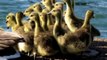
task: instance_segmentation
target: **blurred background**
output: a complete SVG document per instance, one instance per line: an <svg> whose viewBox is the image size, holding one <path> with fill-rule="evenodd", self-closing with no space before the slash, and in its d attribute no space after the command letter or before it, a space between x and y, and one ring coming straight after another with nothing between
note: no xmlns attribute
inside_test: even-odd
<svg viewBox="0 0 107 60"><path fill-rule="evenodd" d="M94 10L95 14L95 18L91 20L91 24L96 27L96 28L100 30L101 34L101 36L99 37L103 38L107 38L107 20L106 22L107 18L107 0L74 0L76 1L75 10L75 15L78 17L83 19L86 11L87 10L89 9ZM0 27L4 28L6 32L7 31L12 31L6 28L6 23L5 22L6 20L5 19L6 15L10 12L14 12L15 13L19 11L23 11L29 6L34 3L31 2L38 2L42 0L0 0ZM60 1L62 0L58 0L56 1Z"/></svg>

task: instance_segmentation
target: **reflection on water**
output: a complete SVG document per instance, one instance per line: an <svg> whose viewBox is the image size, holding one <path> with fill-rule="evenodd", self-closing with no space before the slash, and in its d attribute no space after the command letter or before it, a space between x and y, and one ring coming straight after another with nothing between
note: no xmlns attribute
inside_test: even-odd
<svg viewBox="0 0 107 60"><path fill-rule="evenodd" d="M95 18L91 20L91 23L101 31L101 37L104 37L102 38L107 37L106 33L107 34L106 29L107 31L107 29L106 25L107 26L106 22L107 23L106 19L107 21L107 16L106 18L107 14L107 0L86 0L80 1L82 0L76 0L76 4L77 3L83 3L83 5L79 5L77 4L75 7L75 14L77 17L84 18L85 13L87 9L91 9L95 11ZM14 13L19 11L23 11L30 5L32 4L27 1L29 0L11 0L13 1L9 0L3 0L1 1L0 2L0 26L4 28L6 30L7 30L6 27L5 20L5 16L10 12L14 12ZM36 0L31 0L34 1L38 1ZM57 0L59 1L61 0Z"/></svg>

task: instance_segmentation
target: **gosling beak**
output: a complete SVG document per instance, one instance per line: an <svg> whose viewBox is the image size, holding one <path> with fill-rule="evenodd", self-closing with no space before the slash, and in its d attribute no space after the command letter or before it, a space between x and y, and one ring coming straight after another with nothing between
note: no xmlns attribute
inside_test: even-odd
<svg viewBox="0 0 107 60"><path fill-rule="evenodd" d="M22 11L23 15L23 17L27 16L25 15L25 11Z"/></svg>
<svg viewBox="0 0 107 60"><path fill-rule="evenodd" d="M9 29L9 27L6 28Z"/></svg>
<svg viewBox="0 0 107 60"><path fill-rule="evenodd" d="M25 17L26 17L23 11L22 13L24 18Z"/></svg>
<svg viewBox="0 0 107 60"><path fill-rule="evenodd" d="M24 17L26 17L24 13L23 16Z"/></svg>
<svg viewBox="0 0 107 60"><path fill-rule="evenodd" d="M8 21L5 22L8 23Z"/></svg>
<svg viewBox="0 0 107 60"><path fill-rule="evenodd" d="M8 22L9 21L6 21L6 25ZM9 29L9 27L6 28Z"/></svg>

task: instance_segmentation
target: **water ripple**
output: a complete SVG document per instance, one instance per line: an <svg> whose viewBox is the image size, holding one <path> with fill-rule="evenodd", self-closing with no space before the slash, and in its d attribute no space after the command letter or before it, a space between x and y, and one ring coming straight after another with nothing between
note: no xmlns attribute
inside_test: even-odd
<svg viewBox="0 0 107 60"><path fill-rule="evenodd" d="M107 8L107 1L100 0L102 1L98 1L93 3L87 4L90 6L103 8Z"/></svg>

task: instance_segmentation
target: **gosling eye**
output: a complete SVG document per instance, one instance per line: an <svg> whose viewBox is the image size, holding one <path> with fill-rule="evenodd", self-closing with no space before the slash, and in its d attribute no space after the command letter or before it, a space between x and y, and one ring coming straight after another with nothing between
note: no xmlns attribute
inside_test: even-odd
<svg viewBox="0 0 107 60"><path fill-rule="evenodd" d="M58 6L58 4L55 5Z"/></svg>
<svg viewBox="0 0 107 60"><path fill-rule="evenodd" d="M8 15L7 20L9 17Z"/></svg>
<svg viewBox="0 0 107 60"><path fill-rule="evenodd" d="M26 13L28 12L27 10Z"/></svg>
<svg viewBox="0 0 107 60"><path fill-rule="evenodd" d="M38 7L36 6L38 5L34 6L34 8Z"/></svg>
<svg viewBox="0 0 107 60"><path fill-rule="evenodd" d="M32 18L34 15L31 15Z"/></svg>

